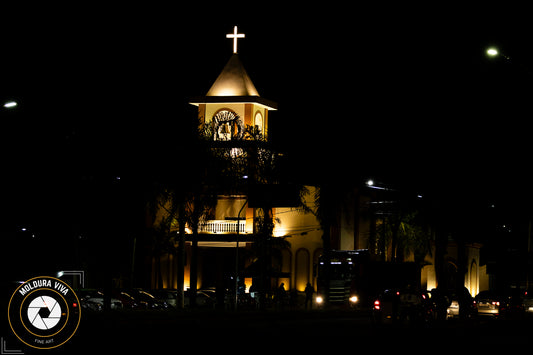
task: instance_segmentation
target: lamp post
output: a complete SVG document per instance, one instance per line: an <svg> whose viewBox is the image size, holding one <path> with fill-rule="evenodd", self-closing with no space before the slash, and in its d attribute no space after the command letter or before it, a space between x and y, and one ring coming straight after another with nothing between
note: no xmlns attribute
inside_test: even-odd
<svg viewBox="0 0 533 355"><path fill-rule="evenodd" d="M234 305L234 309L237 310L238 304L238 282L239 276L238 278L239 272L239 244L240 220L240 216L243 210L248 203L248 199L246 199L245 203L244 203L239 211L237 216L236 237L235 261L235 292Z"/></svg>
<svg viewBox="0 0 533 355"><path fill-rule="evenodd" d="M492 58L501 57L505 59L507 64L513 64L516 69L520 69L521 74L526 74L529 80L533 79L533 72L528 65L525 65L520 59L518 62L515 60L511 61L510 57L502 53L495 47L491 47L486 49L486 55ZM527 235L526 264L526 273L525 277L526 289L527 291L529 289L530 281L530 272L531 270L530 265L531 261L532 239L532 219L531 214L528 219ZM494 208L494 205L491 206ZM527 82L530 83L530 81Z"/></svg>
<svg viewBox="0 0 533 355"><path fill-rule="evenodd" d="M511 58L501 53L500 52L497 48L493 47L489 47L486 51L486 55L490 57L502 57L510 62Z"/></svg>

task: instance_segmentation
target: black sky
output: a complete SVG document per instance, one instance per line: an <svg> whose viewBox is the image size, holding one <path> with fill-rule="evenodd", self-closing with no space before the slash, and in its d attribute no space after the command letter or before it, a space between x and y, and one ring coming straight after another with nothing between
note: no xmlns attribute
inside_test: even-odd
<svg viewBox="0 0 533 355"><path fill-rule="evenodd" d="M5 189L10 197L22 190L41 190L43 185L62 190L71 178L96 175L143 174L171 150L178 160L191 135L189 123L196 110L187 104L188 97L205 94L231 55L231 42L224 37L236 24L247 37L239 42L240 57L261 96L279 102L279 111L271 115L271 136L275 143L294 157L298 171L349 178L373 176L439 195L469 196L470 200L508 199L514 201L531 198L530 135L528 126L533 78L524 68L533 68L532 27L524 9L503 5L487 9L456 8L355 5L344 3L289 9L273 6L221 8L216 9L163 7L157 5L44 7L28 9L5 7L0 13L2 40L0 99L18 99L18 111L1 111ZM487 59L483 54L486 45L498 45L513 61Z"/></svg>

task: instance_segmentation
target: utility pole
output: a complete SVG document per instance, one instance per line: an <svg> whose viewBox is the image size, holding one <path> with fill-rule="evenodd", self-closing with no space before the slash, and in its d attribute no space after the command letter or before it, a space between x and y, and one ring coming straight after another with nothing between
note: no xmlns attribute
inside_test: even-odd
<svg viewBox="0 0 533 355"><path fill-rule="evenodd" d="M526 261L527 259L526 268L526 291L530 290L529 289L529 280L531 265L530 266L531 260L531 233L532 225L531 218L529 218L528 225L528 230L527 251L527 256Z"/></svg>
<svg viewBox="0 0 533 355"><path fill-rule="evenodd" d="M235 261L235 292L234 305L234 309L237 310L238 304L238 296L239 274L239 245L240 223L240 217L243 210L248 203L248 199L247 199L240 209L236 218L237 223L236 230L236 238Z"/></svg>

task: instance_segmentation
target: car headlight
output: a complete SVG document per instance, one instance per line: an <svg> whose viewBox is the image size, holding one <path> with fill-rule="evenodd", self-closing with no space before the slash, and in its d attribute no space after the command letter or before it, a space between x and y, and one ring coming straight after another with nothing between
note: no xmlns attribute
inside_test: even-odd
<svg viewBox="0 0 533 355"><path fill-rule="evenodd" d="M351 296L349 299L351 303L357 303L358 301L358 297L354 295L355 296Z"/></svg>
<svg viewBox="0 0 533 355"><path fill-rule="evenodd" d="M323 302L323 298L321 296L317 296L315 300L317 304L322 304Z"/></svg>

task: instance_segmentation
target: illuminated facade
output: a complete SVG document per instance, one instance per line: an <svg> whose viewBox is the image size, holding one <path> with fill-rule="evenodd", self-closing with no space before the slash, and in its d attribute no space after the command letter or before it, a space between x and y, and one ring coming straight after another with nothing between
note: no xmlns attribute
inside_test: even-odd
<svg viewBox="0 0 533 355"><path fill-rule="evenodd" d="M192 98L189 103L198 107L198 117L205 136L218 150L222 146L229 151L229 159L237 159L246 154L243 150L243 142L252 143L268 143L269 122L269 112L277 110L277 104L260 96L258 91L246 71L237 53L236 40L245 36L240 36L235 27L234 34L228 35L234 42L234 52L218 77L205 96ZM197 287L228 287L232 282L235 273L236 247L238 242L239 278L244 282L247 291L251 287L254 276L254 264L257 260L257 254L253 245L257 237L254 222L262 213L259 208L250 207L246 188L229 192L220 191L217 195L216 203L208 218L201 223L198 230L198 268ZM274 240L271 255L272 268L271 287L276 288L282 281L287 289L303 291L308 282L315 285L313 268L322 252L322 243L320 225L313 213L309 211L314 209L314 187L308 187L308 193L304 198L307 212L302 208L272 206L272 218L274 222L273 235L275 239L288 241L288 243L279 243ZM168 254L153 260L152 270L152 287L175 288L177 264L174 256ZM191 241L186 246L185 288L189 288L190 280ZM266 176L248 176L243 173L240 178L261 183L268 183ZM191 229L187 226L186 233L191 234ZM246 153L253 148L248 144ZM250 173L260 175L260 172Z"/></svg>
<svg viewBox="0 0 533 355"><path fill-rule="evenodd" d="M372 206L380 205L380 199L368 189L368 185L348 193L341 202L342 206L338 220L338 227L332 233L332 248L343 250L368 249L375 255L380 253L373 250L372 241L377 233L378 226L382 223L378 213L372 210ZM480 292L489 289L489 276L487 272L487 265L482 265L480 254L482 245L478 243L464 243L462 254L465 275L463 284L474 297ZM442 281L450 287L455 287L458 282L457 278L460 273L461 263L457 243L450 237L446 244L442 259L441 274ZM431 290L438 286L436 266L437 262L436 257L437 253L434 234L428 235L429 249L422 263L420 279L420 285L422 289ZM387 261L391 261L391 241L389 239L384 248L386 253L379 258ZM413 251L405 252L402 258L404 261L411 262L415 261Z"/></svg>
<svg viewBox="0 0 533 355"><path fill-rule="evenodd" d="M198 117L205 136L215 146L229 147L229 159L237 159L244 154L242 142L268 142L269 124L269 114L277 109L277 104L260 96L258 91L246 71L237 53L237 40L244 37L235 28L233 34L228 35L234 42L233 54L205 96L192 98L189 102L198 108ZM198 227L198 258L197 289L209 287L229 287L235 275L237 259L239 278L244 282L247 291L251 286L254 275L254 262L258 260L254 246L258 234L254 222L260 215L259 209L250 205L246 189L217 192L215 207ZM305 208L271 206L274 225L273 236L289 243L279 243L273 248L271 257L272 269L271 285L274 289L283 282L286 290L304 291L308 282L316 288L316 266L323 249L321 226L313 212L316 208L314 197L315 187L306 185L307 194L303 197ZM338 224L331 232L331 248L341 250L369 249L369 241L376 228L377 219L368 217L367 208L373 197L356 190L346 196L338 217ZM177 260L171 253L152 260L152 288L177 288ZM479 245L467 245L468 268L464 284L473 295L489 287L485 267L480 266ZM426 257L426 264L421 271L421 287L429 289L437 287L433 245L433 249ZM191 229L188 225L185 230L188 235L186 249L185 288L189 288L192 254ZM447 254L446 264L451 268L456 267L457 251L452 244ZM241 179L259 180L263 177L247 176L243 173ZM406 255L407 260L413 256Z"/></svg>

